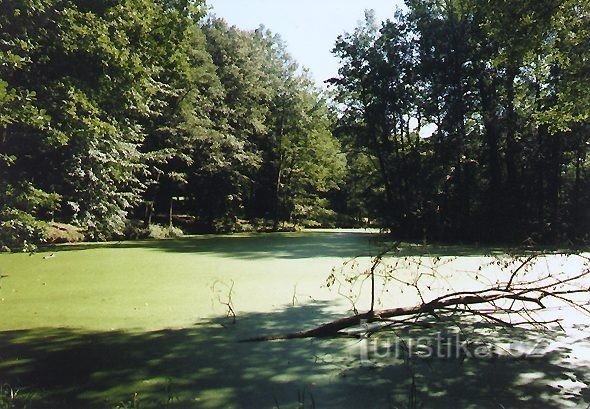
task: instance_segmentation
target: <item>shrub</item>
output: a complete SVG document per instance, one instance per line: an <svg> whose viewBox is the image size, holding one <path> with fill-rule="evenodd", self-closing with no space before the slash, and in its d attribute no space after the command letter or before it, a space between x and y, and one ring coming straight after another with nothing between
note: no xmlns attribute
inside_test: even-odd
<svg viewBox="0 0 590 409"><path fill-rule="evenodd" d="M180 237L184 235L183 231L179 228L174 226L170 227L156 224L151 224L148 228L148 237L155 239L162 239Z"/></svg>
<svg viewBox="0 0 590 409"><path fill-rule="evenodd" d="M74 243L82 241L86 238L81 228L68 224L52 222L47 224L47 243Z"/></svg>
<svg viewBox="0 0 590 409"><path fill-rule="evenodd" d="M145 239L150 237L150 232L143 222L139 220L127 220L124 229L123 234L125 239L132 240L136 240Z"/></svg>
<svg viewBox="0 0 590 409"><path fill-rule="evenodd" d="M16 184L10 184L0 179L0 248L8 248L15 250L31 251L35 249L37 244L45 242L47 238L47 223L40 221L42 215L55 210L58 206L59 195L48 193L36 188L29 182L23 182Z"/></svg>
<svg viewBox="0 0 590 409"><path fill-rule="evenodd" d="M234 227L233 231L238 233L241 232L251 232L255 231L255 227L249 221L241 219L238 219Z"/></svg>
<svg viewBox="0 0 590 409"><path fill-rule="evenodd" d="M37 220L30 214L26 212L13 209L8 209L0 213L0 247L4 248L8 248L12 250L21 249L24 251L31 251L35 249L37 244L45 242L47 238L47 224Z"/></svg>
<svg viewBox="0 0 590 409"><path fill-rule="evenodd" d="M142 221L136 220L127 220L124 232L124 238L130 240L138 240L150 238L153 239L165 239L169 238L180 237L184 235L183 230L175 226L169 227L154 223L146 227Z"/></svg>
<svg viewBox="0 0 590 409"><path fill-rule="evenodd" d="M273 221L269 219L255 218L257 219L252 220L252 224L256 232L268 232L273 231L274 225Z"/></svg>
<svg viewBox="0 0 590 409"><path fill-rule="evenodd" d="M236 229L237 219L232 217L221 217L214 220L212 224L212 228L215 233L230 233L235 232Z"/></svg>

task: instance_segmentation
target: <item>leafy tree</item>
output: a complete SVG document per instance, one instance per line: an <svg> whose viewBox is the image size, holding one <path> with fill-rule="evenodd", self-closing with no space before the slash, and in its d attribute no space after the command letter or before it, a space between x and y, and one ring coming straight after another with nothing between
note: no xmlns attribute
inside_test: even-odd
<svg viewBox="0 0 590 409"><path fill-rule="evenodd" d="M327 204L325 194L332 190L337 190L345 175L345 159L341 152L339 143L334 137L331 130L333 121L326 102L314 89L312 82L305 75L299 76L292 74L292 78L285 82L286 87L279 94L274 114L277 119L271 162L275 181L274 201L275 211L275 226L282 220L292 221L311 220L329 217L326 211Z"/></svg>
<svg viewBox="0 0 590 409"><path fill-rule="evenodd" d="M0 49L0 246L9 247L18 247L43 241L44 237L44 225L36 220L39 212L55 210L57 197L42 190L43 181L38 178L43 174L36 171L36 156L32 154L43 150L43 143L32 136L36 132L47 129L49 119L45 109L38 106L36 92L24 86L18 80L26 71L31 62L31 54L40 48L39 38L35 36L40 34L41 29L26 30L22 20L43 20L41 16L47 8L47 2L43 1L33 2L30 9L23 8L21 3L2 1L0 5L0 25L3 31Z"/></svg>
<svg viewBox="0 0 590 409"><path fill-rule="evenodd" d="M156 96L157 105L154 113L147 117L144 126L146 137L142 147L149 169L149 187L145 195L146 207L146 221L149 225L154 210L172 215L173 197L189 195L189 184L198 172L217 161L217 146L224 137L219 131L213 117L214 106L220 100L221 88L211 57L208 52L205 37L199 25L199 20L204 16L199 3L181 4L164 4L158 11L159 18L156 30L146 33L150 51L151 64L156 67L154 81L158 86Z"/></svg>
<svg viewBox="0 0 590 409"><path fill-rule="evenodd" d="M143 213L148 225L154 213L168 213L172 224L173 201L177 196L186 199L186 211L209 229L232 227L238 217L269 217L276 205L258 205L270 197L281 197L282 218L290 217L296 199L289 195L314 196L334 187L339 176L337 164L329 175L316 165L328 157L337 158L338 145L329 132L331 124L325 102L304 76L299 76L279 37L265 30L244 31L228 27L224 21L213 18L203 23L205 4L200 1L129 0L118 2L90 3L78 0L1 1L0 86L0 162L3 241L13 245L42 238L42 228L38 221L55 219L84 227L89 238L102 239L120 235L128 218ZM293 166L287 185L274 177L282 154ZM281 135L278 117L289 116L289 135ZM14 220L22 220L16 233Z"/></svg>
<svg viewBox="0 0 590 409"><path fill-rule="evenodd" d="M241 161L237 163L228 163L229 156L225 156L225 178L214 178L214 185L202 186L209 179L199 177L201 191L215 192L220 190L234 201L229 213L235 216L273 218L277 228L281 220L303 219L303 214L317 208L323 193L336 187L343 171L340 160L338 143L331 135L331 118L326 101L315 89L305 74L299 74L297 65L288 54L281 39L262 27L252 32L242 31L228 26L223 20L211 19L205 28L211 54L224 90L224 99L217 117L222 119L223 131L233 136L237 144L233 157ZM228 209L227 204L209 198L208 202L217 210Z"/></svg>
<svg viewBox="0 0 590 409"><path fill-rule="evenodd" d="M381 202L367 202L398 235L418 238L422 234L433 238L484 240L549 240L582 237L580 226L588 225L588 216L582 209L585 164L584 131L588 124L587 98L575 98L585 85L587 21L588 6L575 1L551 2L498 2L409 0L407 12L398 12L394 20L378 26L369 14L365 23L354 32L340 37L333 52L341 58L340 76L332 81L337 91L337 101L344 106L338 134L352 152L361 151L373 158L380 175ZM437 124L431 137L419 138L420 127L427 123Z"/></svg>
<svg viewBox="0 0 590 409"><path fill-rule="evenodd" d="M149 49L142 41L141 33L152 29L147 25L156 18L157 10L152 2L138 0L117 4L43 0L38 2L3 2L2 24L6 39L3 54L16 63L4 66L3 79L19 98L24 98L35 113L33 122L13 109L4 129L4 145L14 158L8 179L29 182L42 192L61 194L61 205L55 217L84 226L90 237L101 238L120 233L129 208L138 201L142 186L139 176L142 169L141 158L138 147L144 136L138 119L151 114L154 67L144 64Z"/></svg>
<svg viewBox="0 0 590 409"><path fill-rule="evenodd" d="M219 131L222 137L211 152L212 157L211 166L206 168L193 180L193 191L199 192L196 196L197 204L202 216L210 225L217 221L219 228L230 229L237 217L247 215L252 216L247 209L250 205L256 189L256 179L263 160L262 156L269 129L267 122L272 98L275 93L277 80L273 71L272 40L267 41L260 32L243 31L230 26L222 19L210 18L204 26L208 50L212 57L222 88L221 95L212 113Z"/></svg>
<svg viewBox="0 0 590 409"><path fill-rule="evenodd" d="M334 51L345 63L339 70L340 77L331 81L337 88L337 101L345 107L340 123L340 132L343 138L348 139L352 150L363 150L373 158L378 168L383 193L378 212L386 225L395 229L410 230L421 208L420 203L414 200L419 198L422 184L414 182L422 143L415 130L411 129L410 120L418 114L417 88L414 84L414 39L409 35L409 27L403 24L385 23L381 28L377 26L372 13L367 13L365 22L352 33L338 38Z"/></svg>

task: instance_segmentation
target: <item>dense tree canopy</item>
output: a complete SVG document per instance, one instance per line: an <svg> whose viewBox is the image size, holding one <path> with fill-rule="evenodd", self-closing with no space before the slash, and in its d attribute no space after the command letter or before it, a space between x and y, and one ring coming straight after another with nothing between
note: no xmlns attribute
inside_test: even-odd
<svg viewBox="0 0 590 409"><path fill-rule="evenodd" d="M326 101L288 55L280 39L263 29L252 32L239 30L214 17L205 20L206 5L200 1L127 0L92 3L78 0L1 0L0 13L0 245L14 247L43 240L45 222L54 220L81 226L89 238L104 239L121 235L129 218L145 218L147 224L160 214L172 214L174 199L183 198L183 211L206 229L231 229L238 218L275 218L277 223L294 218L294 205L309 199L316 207L326 204L322 198L342 180L343 159L339 154L339 144L331 134L332 118Z"/></svg>
<svg viewBox="0 0 590 409"><path fill-rule="evenodd" d="M582 240L590 227L588 160L590 117L589 76L590 6L578 0L525 0L486 2L471 0L406 0L406 7L391 20L378 24L370 11L359 28L336 39L334 53L342 62L329 94L319 90L288 53L280 38L262 27L253 31L241 30L206 12L204 0L119 0L96 2L77 0L0 0L0 246L19 247L43 241L48 221L78 225L91 240L121 237L131 221L181 223L196 231L232 230L255 220L267 220L266 226L278 228L284 223L347 225L370 222L392 229L396 235L418 239L471 240Z"/></svg>
<svg viewBox="0 0 590 409"><path fill-rule="evenodd" d="M588 71L590 8L585 1L543 1L407 0L407 10L379 26L371 15L353 32L340 36L333 51L341 60L340 76L330 81L336 86L337 98L344 108L339 127L339 136L347 142L350 166L357 166L361 154L373 162L377 170L372 179L371 200L365 213L376 215L398 235L407 237L470 240L573 240L586 238L590 222L586 152L589 141ZM348 188L349 201L354 202L367 192ZM430 136L419 133L425 124L436 124L436 131Z"/></svg>

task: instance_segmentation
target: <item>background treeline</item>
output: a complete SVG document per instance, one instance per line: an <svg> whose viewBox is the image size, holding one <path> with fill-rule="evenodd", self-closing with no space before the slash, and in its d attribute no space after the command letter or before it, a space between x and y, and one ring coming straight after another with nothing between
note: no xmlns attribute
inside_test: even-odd
<svg viewBox="0 0 590 409"><path fill-rule="evenodd" d="M397 13L395 20L377 25L371 12L357 29L338 38L334 52L341 59L340 78L332 79L342 111L337 134L347 149L350 174L343 202L351 214L367 212L401 237L447 240L520 242L528 239L535 242L577 240L587 238L590 231L590 185L587 154L590 142L590 2L577 0L406 0L407 9ZM436 131L429 137L417 130L427 124Z"/></svg>
<svg viewBox="0 0 590 409"><path fill-rule="evenodd" d="M284 222L312 225L349 225L361 222L388 227L400 238L473 241L577 241L587 238L590 227L590 196L587 153L590 142L590 4L579 0L409 0L393 20L378 25L370 12L355 31L338 37L333 53L342 60L338 78L332 79L329 94L321 92L289 56L280 38L263 29L244 32L206 14L205 0L0 0L0 246L19 247L45 239L48 221L77 225L89 240L131 236L152 223L178 223L190 231L227 231L252 227L248 223L277 229Z"/></svg>
<svg viewBox="0 0 590 409"><path fill-rule="evenodd" d="M284 221L299 223L316 218L333 219L335 214L328 209L328 193L342 182L347 162L331 132L335 117L324 97L288 55L280 39L262 28L251 32L230 27L222 20L207 16L204 2L189 0L0 0L0 246L16 247L44 240L48 220L80 226L88 239L122 237L130 228L130 218L146 224L177 211L189 217L188 225L200 231L222 231L234 229L238 219L266 218L272 228Z"/></svg>

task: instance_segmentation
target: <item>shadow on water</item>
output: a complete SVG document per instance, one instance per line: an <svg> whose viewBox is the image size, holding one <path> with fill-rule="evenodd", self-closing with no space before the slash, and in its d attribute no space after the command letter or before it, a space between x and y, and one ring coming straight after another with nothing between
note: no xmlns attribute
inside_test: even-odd
<svg viewBox="0 0 590 409"><path fill-rule="evenodd" d="M334 318L327 310L328 305L317 302L306 305L290 306L273 313L250 313L240 316L235 326L225 320L203 321L190 328L163 330L145 333L79 331L71 329L35 329L0 333L0 381L15 385L22 385L35 392L32 408L109 408L137 393L143 408L163 407L155 401L165 401L169 391L174 398L172 408L271 408L277 403L282 407L298 407L301 393L312 396L318 408L375 408L406 407L410 379L403 361L381 357L378 365L363 366L354 348L358 340L296 340L238 344L239 339L265 334L281 333L307 327ZM462 361L450 359L419 361L416 367L417 400L428 408L562 408L564 401L579 403L590 400L587 367L570 368L564 359L571 351L564 347L539 359L520 359L504 358ZM583 381L587 385L580 391L570 393L558 385L548 386L548 381ZM521 337L531 336L524 332Z"/></svg>
<svg viewBox="0 0 590 409"><path fill-rule="evenodd" d="M57 251L66 251L111 248L116 249L147 249L164 252L175 253L209 254L242 259L271 258L291 259L325 257L347 257L368 256L376 253L380 245L378 240L379 236L370 233L358 232L298 233L252 233L242 234L190 236L174 239L112 242L108 243L87 243L56 246L50 249Z"/></svg>
<svg viewBox="0 0 590 409"><path fill-rule="evenodd" d="M229 235L214 235L190 236L174 239L71 244L50 247L45 250L58 251L66 251L98 249L147 249L155 251L174 253L209 254L235 258L248 259L271 258L294 259L328 257L349 258L367 256L374 256L385 250L392 250L390 254L402 257L427 255L433 257L457 256L466 257L475 257L506 254L507 248L451 245L401 243L396 245L385 236L360 230L339 232L335 230L319 232L312 231L289 233L244 233Z"/></svg>

